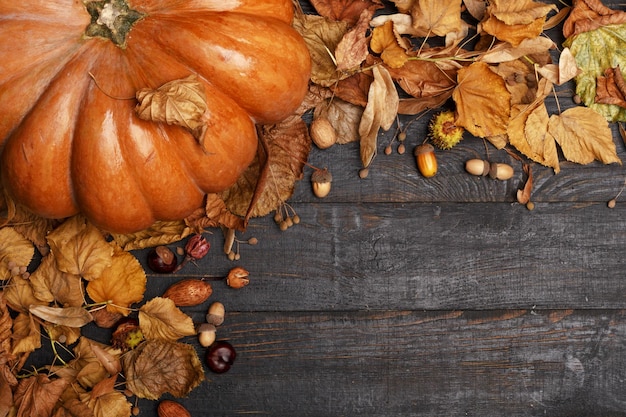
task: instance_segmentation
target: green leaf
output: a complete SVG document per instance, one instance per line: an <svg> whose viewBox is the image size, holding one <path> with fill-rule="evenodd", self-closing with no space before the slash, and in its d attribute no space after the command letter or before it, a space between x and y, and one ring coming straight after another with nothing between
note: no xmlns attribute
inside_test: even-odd
<svg viewBox="0 0 626 417"><path fill-rule="evenodd" d="M595 110L602 115L609 121L626 121L626 108L611 104L601 104L595 103L596 91L596 78L603 75L606 69L619 66L622 70L622 74L626 76L626 24L603 26L593 30L574 35L565 42L565 46L569 46L572 53L581 72L576 78L576 92L581 98L585 105Z"/></svg>

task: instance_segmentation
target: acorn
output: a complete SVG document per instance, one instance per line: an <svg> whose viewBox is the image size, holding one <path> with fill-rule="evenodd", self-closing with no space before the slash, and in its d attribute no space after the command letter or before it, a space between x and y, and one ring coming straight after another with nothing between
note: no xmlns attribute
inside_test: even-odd
<svg viewBox="0 0 626 417"><path fill-rule="evenodd" d="M319 198L323 198L327 196L331 190L332 176L330 172L326 168L322 170L321 169L314 171L311 177L311 181L314 194Z"/></svg>
<svg viewBox="0 0 626 417"><path fill-rule="evenodd" d="M428 178L433 177L437 173L438 167L437 160L434 152L434 148L431 144L426 143L417 146L414 151L418 168L420 172L424 177Z"/></svg>
<svg viewBox="0 0 626 417"><path fill-rule="evenodd" d="M429 124L429 129L431 138L434 145L439 148L445 150L450 149L459 143L463 137L464 130L462 127L455 125L455 116L453 111L448 110L437 113L431 120Z"/></svg>

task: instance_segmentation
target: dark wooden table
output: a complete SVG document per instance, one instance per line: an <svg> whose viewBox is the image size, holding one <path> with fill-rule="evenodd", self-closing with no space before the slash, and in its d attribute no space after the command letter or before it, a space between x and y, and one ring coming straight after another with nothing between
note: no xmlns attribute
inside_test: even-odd
<svg viewBox="0 0 626 417"><path fill-rule="evenodd" d="M467 134L461 144L449 151L438 151L439 173L432 179L424 179L417 171L412 149L427 133L428 116L409 125L406 154L382 153L393 132L379 135L379 152L366 179L359 179L359 146L352 144L311 151L310 164L331 169L334 178L332 191L326 199L317 199L311 192L308 167L290 202L302 222L282 233L270 216L254 219L240 239L259 238L256 246L241 245L241 260L230 262L221 251L222 233L206 235L213 246L210 255L174 276L150 275L147 298L161 294L168 285L185 277L222 277L235 265L251 271L251 285L236 291L217 281L209 303L182 309L200 323L210 301L222 301L227 308L226 322L218 329L218 338L230 341L237 350L237 361L229 372L219 375L207 372L207 380L181 401L194 416L453 416L626 416L626 194L618 198L616 208L609 209L606 203L618 193L626 178L626 168L616 165L562 163L562 171L556 176L551 169L534 164L533 212L516 202L516 195L524 177L520 163L504 152L489 146L491 160L510 163L516 170L513 179L503 182L469 176L463 169L466 159L485 156L485 143ZM572 107L572 84L567 84L558 97L562 108ZM611 124L620 159L626 160L626 151L615 124ZM140 401L143 416L156 415L156 402ZM556 108L554 97L547 99L551 110ZM144 251L136 254L145 263Z"/></svg>

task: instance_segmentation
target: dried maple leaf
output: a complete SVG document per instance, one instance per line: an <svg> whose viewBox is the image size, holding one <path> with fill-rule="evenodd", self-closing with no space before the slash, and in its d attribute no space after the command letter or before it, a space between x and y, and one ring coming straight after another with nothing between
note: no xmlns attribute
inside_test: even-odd
<svg viewBox="0 0 626 417"><path fill-rule="evenodd" d="M21 313L14 319L13 326L13 337L12 354L29 353L41 347L41 339L40 326L33 318L30 314Z"/></svg>
<svg viewBox="0 0 626 417"><path fill-rule="evenodd" d="M337 71L348 72L356 70L367 57L369 53L368 46L368 39L365 34L369 29L371 19L374 12L367 9L362 12L356 25L345 34L335 49L335 56Z"/></svg>
<svg viewBox="0 0 626 417"><path fill-rule="evenodd" d="M48 235L47 239L57 262L57 266L61 271L72 274L79 275L88 280L98 278L103 270L111 265L113 249L106 241L99 230L80 216L74 216L67 220Z"/></svg>
<svg viewBox="0 0 626 417"><path fill-rule="evenodd" d="M348 30L348 25L344 22L334 22L320 16L297 14L294 19L293 26L301 35L308 47L312 62L311 81L319 85L326 86L332 85L341 79L350 75L339 72L338 73L333 53Z"/></svg>
<svg viewBox="0 0 626 417"><path fill-rule="evenodd" d="M54 406L60 398L68 383L63 379L50 379L46 374L40 373L35 375L21 380L14 394L15 402L17 409L16 417L51 417Z"/></svg>
<svg viewBox="0 0 626 417"><path fill-rule="evenodd" d="M159 340L148 340L122 357L122 363L127 386L136 396L153 400L168 392L177 397L184 397L204 380L204 374L203 367L193 346L181 343Z"/></svg>
<svg viewBox="0 0 626 417"><path fill-rule="evenodd" d="M168 298L155 297L140 308L139 315L139 319L140 327L146 339L156 339L174 341L182 337L194 335L196 332L192 319L184 313L175 305L174 301Z"/></svg>
<svg viewBox="0 0 626 417"><path fill-rule="evenodd" d="M30 276L29 280L32 286L35 297L43 302L51 302L55 301L64 306L82 306L84 303L84 289L82 283L82 278L78 275L70 274L60 271L57 267L56 261L53 254L50 253L43 258L35 271Z"/></svg>
<svg viewBox="0 0 626 417"><path fill-rule="evenodd" d="M368 167L376 154L377 142L377 136L380 129L387 130L391 127L396 118L399 102L399 97L394 83L387 69L382 66L373 66L374 80L370 86L368 98L368 103L364 111L359 125L360 147L360 156L363 167Z"/></svg>
<svg viewBox="0 0 626 417"><path fill-rule="evenodd" d="M34 245L20 233L11 227L5 227L0 229L0 280L8 280L11 276L11 270L16 267L28 266L34 254Z"/></svg>
<svg viewBox="0 0 626 417"><path fill-rule="evenodd" d="M29 309L30 313L44 320L57 325L72 327L81 327L93 321L93 318L87 310L81 307L59 307L39 305L32 305Z"/></svg>
<svg viewBox="0 0 626 417"><path fill-rule="evenodd" d="M559 115L551 115L547 130L555 139L560 146L566 159L581 164L588 164L594 160L598 160L605 164L616 163L622 164L616 153L616 147L612 137L612 133L605 118L594 110L581 106L568 109Z"/></svg>
<svg viewBox="0 0 626 417"><path fill-rule="evenodd" d="M191 75L186 78L171 81L154 90L150 89L142 89L136 92L136 97L139 103L135 110L140 119L180 126L190 131L201 142L206 124L204 117L207 107L207 99L204 87L196 75Z"/></svg>
<svg viewBox="0 0 626 417"><path fill-rule="evenodd" d="M376 0L311 0L311 3L319 14L331 20L338 21L344 21L350 26L354 26L357 22L363 11L367 11L373 14L373 12L383 7L382 1Z"/></svg>
<svg viewBox="0 0 626 417"><path fill-rule="evenodd" d="M113 253L110 266L103 270L98 279L89 282L87 286L87 292L93 301L97 302L107 303L106 309L112 313L119 313L125 316L129 314L129 306L142 300L146 287L147 278L143 268L136 258L131 254L123 250L113 243L111 243Z"/></svg>
<svg viewBox="0 0 626 417"><path fill-rule="evenodd" d="M359 106L346 102L340 99L334 98L317 107L314 112L314 118L323 117L327 119L334 128L337 134L337 144L343 144L359 141L358 128L364 110Z"/></svg>
<svg viewBox="0 0 626 417"><path fill-rule="evenodd" d="M529 39L537 37L542 33L547 14L553 10L557 10L556 6L542 3L531 0L510 1L504 0L492 0L487 7L485 17L480 26L483 31L503 41L508 42L514 46L518 46L524 39Z"/></svg>
<svg viewBox="0 0 626 417"><path fill-rule="evenodd" d="M421 0L417 2L414 2L409 11L412 18L412 25L414 29L414 36L427 37L434 35L439 36L445 36L451 33L461 32L463 27L461 17L461 0Z"/></svg>
<svg viewBox="0 0 626 417"><path fill-rule="evenodd" d="M457 86L452 94L455 102L458 115L455 125L463 127L476 137L488 137L506 133L510 112L510 94L506 88L504 80L500 76L493 72L487 64L482 62L477 62L459 70L457 77Z"/></svg>
<svg viewBox="0 0 626 417"><path fill-rule="evenodd" d="M263 216L276 209L292 196L296 182L302 178L304 165L311 149L311 142L306 124L299 118L291 118L276 125L267 125L262 127L259 137L261 145L257 157L250 166L240 177L234 185L221 194L230 212L249 218Z"/></svg>
<svg viewBox="0 0 626 417"><path fill-rule="evenodd" d="M112 234L113 238L121 248L127 251L171 244L182 240L192 234L195 231L187 225L184 221L176 220L178 221L158 221L148 228L138 232L130 234Z"/></svg>
<svg viewBox="0 0 626 417"><path fill-rule="evenodd" d="M408 61L409 57L408 52L411 46L406 39L399 36L394 29L394 25L392 21L387 21L381 26L375 27L372 32L372 36L370 40L370 48L374 53L379 54L384 63L391 68L400 68Z"/></svg>

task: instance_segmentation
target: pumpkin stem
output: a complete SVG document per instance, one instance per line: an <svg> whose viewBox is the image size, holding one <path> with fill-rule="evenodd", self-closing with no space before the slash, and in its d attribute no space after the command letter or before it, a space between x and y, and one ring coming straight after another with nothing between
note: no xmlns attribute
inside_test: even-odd
<svg viewBox="0 0 626 417"><path fill-rule="evenodd" d="M133 26L136 22L144 17L143 13L130 9L125 0L113 0L91 1L87 0L85 3L86 10L91 15L91 21L85 31L85 37L100 37L108 39L118 46L124 48L127 36Z"/></svg>

